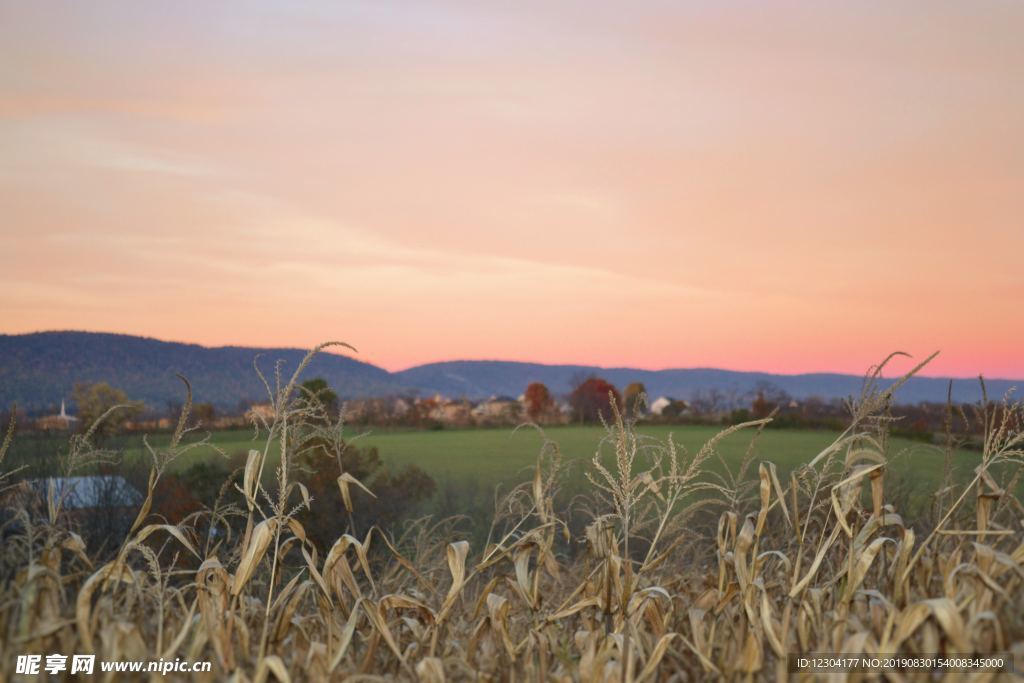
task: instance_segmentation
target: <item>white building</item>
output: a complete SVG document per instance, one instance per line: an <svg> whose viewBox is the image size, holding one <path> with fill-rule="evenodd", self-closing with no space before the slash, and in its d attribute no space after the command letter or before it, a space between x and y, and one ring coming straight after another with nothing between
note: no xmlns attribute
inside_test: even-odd
<svg viewBox="0 0 1024 683"><path fill-rule="evenodd" d="M60 414L44 416L36 420L36 428L44 430L69 430L73 428L74 424L79 421L79 418L67 414L64 400L61 400Z"/></svg>
<svg viewBox="0 0 1024 683"><path fill-rule="evenodd" d="M660 416L666 408L673 403L673 399L664 396L660 396L651 403L649 407L649 410L652 414Z"/></svg>

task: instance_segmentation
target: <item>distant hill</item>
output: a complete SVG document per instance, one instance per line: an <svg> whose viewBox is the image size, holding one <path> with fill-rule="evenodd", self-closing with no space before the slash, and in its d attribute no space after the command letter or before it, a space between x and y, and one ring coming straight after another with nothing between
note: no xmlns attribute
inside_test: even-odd
<svg viewBox="0 0 1024 683"><path fill-rule="evenodd" d="M262 354L260 364L266 374L272 377L274 361L283 360L285 373L293 371L306 351L286 348L206 347L117 334L77 332L45 332L19 335L0 335L0 407L15 402L30 413L52 409L69 396L75 382L105 381L124 390L132 399L140 399L156 410L182 399L182 388L174 373L184 373L193 383L196 400L232 410L242 402L265 401L265 392L252 366L255 355ZM798 399L814 396L837 398L859 393L862 377L838 374L782 375L709 369L671 369L657 371L575 365L549 365L503 361L455 361L422 365L396 373L335 353L323 353L316 357L304 376L324 378L344 398L377 396L415 392L421 395L439 393L452 397L483 398L495 395L519 396L530 381L543 381L556 394L568 393L574 378L597 373L621 388L633 381L643 382L652 398L662 395L686 399L701 391L716 390L737 396L749 395L760 382L772 383ZM899 402L945 401L948 379L914 378L898 392ZM953 381L953 396L957 402L972 402L980 397L977 380L958 379ZM997 398L1020 381L987 380L990 396Z"/></svg>
<svg viewBox="0 0 1024 683"><path fill-rule="evenodd" d="M23 335L0 335L0 400L5 408L15 400L23 409L32 412L51 408L70 395L74 383L104 381L123 390L133 399L142 400L151 408L163 409L169 401L181 402L184 388L175 375L180 372L191 381L196 402L210 402L223 408L234 408L242 401L266 401L266 392L253 367L254 358L261 353L260 367L272 383L275 362L281 360L286 373L294 371L306 352L300 349L224 347L213 348L118 334L75 332L43 332ZM376 366L333 353L323 353L314 358L304 377L324 377L344 397L390 394L405 390L390 373Z"/></svg>
<svg viewBox="0 0 1024 683"><path fill-rule="evenodd" d="M593 366L536 364L501 361L451 361L418 366L395 374L402 383L451 396L519 395L530 381L542 381L556 394L568 393L574 378L597 373L621 389L631 382L643 382L652 400L658 396L689 399L697 392L715 390L738 396L750 395L762 381L774 385L798 400L813 396L825 398L842 398L859 393L863 384L862 376L827 373L788 375L708 369L670 369L654 371L629 368L602 368ZM900 403L916 403L924 401L945 402L950 379L914 377L898 391L897 398ZM978 379L954 379L952 387L954 402L972 402L980 399L981 393ZM1013 386L1024 386L1024 382L985 379L989 396L997 399ZM887 387L893 380L884 383Z"/></svg>

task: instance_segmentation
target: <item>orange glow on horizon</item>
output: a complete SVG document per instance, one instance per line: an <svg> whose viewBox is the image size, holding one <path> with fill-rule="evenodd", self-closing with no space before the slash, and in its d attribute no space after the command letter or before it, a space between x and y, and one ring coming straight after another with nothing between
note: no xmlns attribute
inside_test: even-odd
<svg viewBox="0 0 1024 683"><path fill-rule="evenodd" d="M0 334L55 329L114 331L210 345L306 346L337 337L360 348L359 358L393 370L437 360L482 358L649 368L708 367L788 373L827 371L861 373L892 351L941 354L924 375L1024 377L1021 254L1024 250L1023 52L1024 4L827 6L814 3L640 3L629 8L611 3L410 3L381 1L240 10L203 3L170 8L123 2L49 9L29 2L0 8Z"/></svg>

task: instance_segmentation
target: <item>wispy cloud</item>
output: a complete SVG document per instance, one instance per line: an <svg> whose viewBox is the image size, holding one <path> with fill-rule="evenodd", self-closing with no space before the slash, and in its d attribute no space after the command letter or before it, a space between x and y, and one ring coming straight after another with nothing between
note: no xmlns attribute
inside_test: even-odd
<svg viewBox="0 0 1024 683"><path fill-rule="evenodd" d="M1018 263L1024 237L1020 229L1024 94L1015 86L1024 64L1018 45L1024 11L1011 3L890 5L641 3L420 3L389 1L263 5L245 11L203 3L168 12L137 2L50 7L28 3L6 9L0 35L0 302L6 330L61 327L108 328L216 343L311 343L344 324L373 358L394 367L447 356L496 356L657 366L701 364L790 370L859 369L892 348L945 348L935 372L1024 374L1019 353L994 340L1020 336L1024 323L1008 315L1024 296Z"/></svg>

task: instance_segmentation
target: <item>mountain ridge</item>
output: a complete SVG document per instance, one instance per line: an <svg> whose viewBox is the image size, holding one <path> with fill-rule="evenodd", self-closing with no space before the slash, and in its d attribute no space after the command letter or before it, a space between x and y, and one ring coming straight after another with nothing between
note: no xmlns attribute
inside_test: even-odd
<svg viewBox="0 0 1024 683"><path fill-rule="evenodd" d="M182 399L182 387L175 373L183 373L193 384L196 402L208 401L223 408L233 408L247 402L266 400L266 393L252 365L257 355L263 373L272 378L275 362L281 360L283 373L291 373L305 355L307 350L286 347L210 346L115 333L74 331L48 331L0 336L0 406L15 402L32 413L52 408L69 395L75 382L106 381L155 409ZM575 364L551 364L496 360L458 360L429 363L393 372L337 352L317 354L304 376L323 376L343 398L419 393L476 399L497 395L518 396L530 381L543 381L556 394L567 393L575 379L598 373L620 388L633 381L643 382L652 398L661 395L689 399L699 392L717 392L732 397L749 395L761 383L773 384L799 400L815 395L829 400L859 393L864 378L840 373L804 373L795 375L710 368L669 368L657 370ZM898 391L899 402L944 401L951 382L955 402L977 401L981 395L978 379L915 377ZM998 397L1024 381L996 379L986 381L990 397Z"/></svg>

